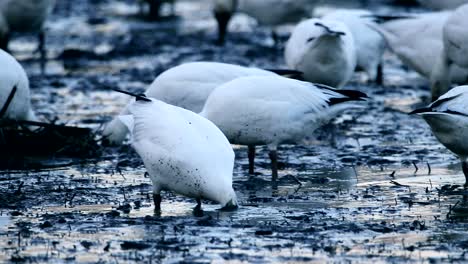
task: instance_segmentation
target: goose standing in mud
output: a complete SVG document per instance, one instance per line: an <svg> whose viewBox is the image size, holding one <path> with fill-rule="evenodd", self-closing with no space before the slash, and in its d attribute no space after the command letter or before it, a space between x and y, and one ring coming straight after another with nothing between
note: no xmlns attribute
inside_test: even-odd
<svg viewBox="0 0 468 264"><path fill-rule="evenodd" d="M224 44L228 29L229 23L233 15L237 12L244 13L256 19L259 24L262 25L274 27L289 23L298 23L301 19L310 17L312 12L313 4L310 0L263 0L259 1L253 0L213 0L213 10L218 26L218 40L219 44ZM277 42L277 37L274 28L271 34L276 44Z"/></svg>
<svg viewBox="0 0 468 264"><path fill-rule="evenodd" d="M466 179L465 187L468 187L468 86L461 86L454 88L442 96L437 100L425 108L415 110L410 114L416 114L422 116L426 122L430 125L433 133L442 144L451 151L460 157L464 174Z"/></svg>
<svg viewBox="0 0 468 264"><path fill-rule="evenodd" d="M255 145L268 145L271 162L273 180L277 179L278 174L277 161L277 148L279 144L298 143L316 129L329 121L342 111L354 106L353 101L365 101L366 95L358 91L342 90L337 90L327 87L277 76L251 76L236 79L217 88L210 94L200 115L210 120L220 128L232 144L249 145L249 173L254 173Z"/></svg>
<svg viewBox="0 0 468 264"><path fill-rule="evenodd" d="M11 55L0 49L0 65L2 66L0 70L0 112L1 114L0 119L22 120L31 121L38 121L31 107L29 81L27 76L22 66Z"/></svg>
<svg viewBox="0 0 468 264"><path fill-rule="evenodd" d="M353 36L354 41L357 54L357 66L366 72L371 80L375 80L376 84L383 84L382 57L386 47L385 39L381 35L367 24L375 24L372 17L372 12L365 10L358 10L344 9L342 10L338 10L324 16L323 19L340 21L347 25Z"/></svg>
<svg viewBox="0 0 468 264"><path fill-rule="evenodd" d="M340 88L347 83L352 76L356 67L357 59L356 50L352 34L346 25L340 21L321 19L309 19L298 24L294 30L286 45L285 54L285 59L288 66L293 69L303 72L304 79L313 83L319 83Z"/></svg>
<svg viewBox="0 0 468 264"><path fill-rule="evenodd" d="M147 98L146 96L135 95L136 101L129 106L129 115L121 116L122 121L126 124L131 132L131 139L132 145L143 161L153 185L153 197L156 212L160 212L161 196L161 190L168 190L197 200L196 212L201 210L201 199L206 199L220 203L225 209L233 209L237 207L237 198L232 186L232 180L234 161L234 152L229 142L220 130L210 121L188 110L167 104L161 101Z"/></svg>
<svg viewBox="0 0 468 264"><path fill-rule="evenodd" d="M265 70L240 66L231 64L212 62L190 62L174 67L164 72L157 77L147 90L145 94L148 96L185 109L198 113L202 110L206 100L211 92L217 87L227 82L240 77L257 75L276 76L273 70ZM112 144L120 144L125 140L128 130L118 118L114 118L110 123L106 125L103 131L103 135L106 139L106 142ZM282 73L294 73L294 71L287 71L276 71ZM121 114L125 114L128 112L125 108Z"/></svg>
<svg viewBox="0 0 468 264"><path fill-rule="evenodd" d="M468 3L456 9L447 20L443 28L443 49L441 50L439 59L431 74L431 81L432 97L434 101L436 99L441 95L450 89L451 83L450 69L451 65L455 65L468 71ZM468 82L468 77L464 82Z"/></svg>
<svg viewBox="0 0 468 264"><path fill-rule="evenodd" d="M38 49L41 55L41 69L43 73L45 69L46 50L45 52L45 38L44 23L55 5L55 0L0 0L0 12L6 22L7 28L7 33L1 36L0 43L1 44L0 48L7 51L9 39L11 32L38 32L39 45ZM0 20L0 26L1 24L1 18Z"/></svg>
<svg viewBox="0 0 468 264"><path fill-rule="evenodd" d="M373 28L380 32L385 39L390 50L397 55L402 62L426 78L430 79L433 74L434 66L439 60L443 50L444 45L443 40L443 28L445 24L452 12L434 12L425 14L417 15L413 17L393 20ZM461 84L465 83L468 78L468 70L452 64L449 69L451 82Z"/></svg>

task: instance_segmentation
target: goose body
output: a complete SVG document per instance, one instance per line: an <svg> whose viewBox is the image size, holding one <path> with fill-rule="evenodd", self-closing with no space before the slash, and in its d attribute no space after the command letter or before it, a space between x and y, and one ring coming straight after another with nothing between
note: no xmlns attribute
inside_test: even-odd
<svg viewBox="0 0 468 264"><path fill-rule="evenodd" d="M288 143L298 143L316 129L326 123L340 112L350 106L349 101L361 100L366 96L360 92L348 91L341 91L328 88L322 88L307 82L303 82L278 76L251 76L239 78L218 87L209 96L203 110L200 114L210 120L219 127L227 137L231 143L250 146L261 145L268 145L272 162L273 178L277 177L276 160L276 149L279 144Z"/></svg>
<svg viewBox="0 0 468 264"><path fill-rule="evenodd" d="M232 187L232 177L234 161L234 153L230 144L221 131L210 121L190 111L170 105L158 100L152 99L148 101L137 101L131 104L128 109L131 116L121 117L131 132L131 141L133 147L142 159L153 184L153 193L155 198L156 210L160 209L159 204L161 200L160 195L161 190L168 190L191 198L212 200L224 206L233 207L237 206L236 195Z"/></svg>
<svg viewBox="0 0 468 264"><path fill-rule="evenodd" d="M395 53L403 63L411 68L423 76L429 79L431 77L434 66L438 61L443 48L443 27L451 13L449 12L435 12L419 15L415 17L395 20L385 23L380 27L375 28L383 35L391 51ZM451 65L449 70L452 82L459 83L464 83L468 78L468 70L455 65Z"/></svg>
<svg viewBox="0 0 468 264"><path fill-rule="evenodd" d="M356 10L344 9L335 11L322 18L326 19L340 21L347 25L353 36L357 55L357 66L366 72L372 80L376 80L378 83L382 83L382 69L381 67L382 57L386 47L385 39L367 24L375 24L372 17L372 12L365 10Z"/></svg>
<svg viewBox="0 0 468 264"><path fill-rule="evenodd" d="M468 186L468 86L459 86L449 91L431 104L428 107L414 111L413 114L421 115L430 126L433 133L440 142L451 151L460 157L466 179L465 186Z"/></svg>
<svg viewBox="0 0 468 264"><path fill-rule="evenodd" d="M229 64L213 62L193 62L183 64L170 69L164 72L157 77L146 91L146 95L176 106L178 106L197 113L202 110L206 100L211 92L218 86L239 77L254 75L263 75L272 76L277 75L272 72L256 68L252 68ZM109 143L115 144L119 144L123 142L128 132L127 129L118 118L114 118L103 130L103 134ZM129 113L126 109L121 114Z"/></svg>
<svg viewBox="0 0 468 264"><path fill-rule="evenodd" d="M275 27L276 26L289 23L296 23L302 19L309 17L312 11L312 3L308 0L264 0L260 1L244 0L213 0L213 11L218 23L219 35L219 41L223 43L226 34L228 25L231 18L236 12L244 13L255 19L260 25Z"/></svg>
<svg viewBox="0 0 468 264"><path fill-rule="evenodd" d="M431 74L431 86L433 99L437 98L441 95L449 90L452 82L450 67L458 67L468 71L468 15L468 4L465 4L455 10L446 21L443 27L443 47L440 53L439 59ZM463 83L468 83L468 76L467 76Z"/></svg>
<svg viewBox="0 0 468 264"><path fill-rule="evenodd" d="M16 87L16 92L3 117L0 118L19 120L37 121L37 118L31 108L29 82L26 74L22 66L11 55L0 49L0 64L2 67L0 70L0 109L6 104L7 100L10 95L13 88Z"/></svg>
<svg viewBox="0 0 468 264"><path fill-rule="evenodd" d="M303 72L305 80L315 83L319 83L340 88L351 78L356 67L357 59L356 50L352 34L346 25L340 21L324 19L309 19L298 24L293 31L291 36L286 45L285 54L285 59L288 66L293 69Z"/></svg>

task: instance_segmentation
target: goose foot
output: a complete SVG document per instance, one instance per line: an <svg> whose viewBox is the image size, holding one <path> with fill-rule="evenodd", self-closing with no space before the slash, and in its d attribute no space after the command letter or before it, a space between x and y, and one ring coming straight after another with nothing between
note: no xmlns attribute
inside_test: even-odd
<svg viewBox="0 0 468 264"><path fill-rule="evenodd" d="M201 206L201 199L199 198L196 199L197 203L197 204L193 211L193 215L196 217L203 217L204 213Z"/></svg>
<svg viewBox="0 0 468 264"><path fill-rule="evenodd" d="M162 199L160 194L154 193L153 194L153 201L155 206L154 211L155 213L160 214L161 212L161 203Z"/></svg>

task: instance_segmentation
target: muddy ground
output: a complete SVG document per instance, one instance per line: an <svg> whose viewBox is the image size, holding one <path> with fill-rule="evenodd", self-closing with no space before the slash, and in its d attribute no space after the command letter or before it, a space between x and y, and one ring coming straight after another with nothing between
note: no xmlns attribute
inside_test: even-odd
<svg viewBox="0 0 468 264"><path fill-rule="evenodd" d="M246 147L236 146L234 185L241 203L239 210L232 212L217 212L218 205L204 203L204 217L192 216L193 200L167 193L163 195L162 216L153 215L150 180L144 177L145 170L140 160L128 146L104 149L98 157L87 159L50 159L45 162L53 168L37 170L3 170L0 174L0 262L53 263L75 262L88 263L184 262L189 263L222 262L354 262L466 262L468 247L468 191L463 189L464 178L457 159L437 142L423 121L406 113L429 100L428 82L406 68L389 52L385 57L385 88L368 83L365 74L357 73L348 87L368 93L371 98L365 108L349 111L335 120L333 124L316 132L306 145L280 147L281 168L279 181L272 184L266 148L259 148L256 176L248 176ZM256 27L253 21L243 16L237 16L232 27L234 31L224 48L213 44L216 37L208 5L195 1L182 1L176 7L177 17L168 18L158 23L148 22L138 16L138 7L133 1L89 0L59 1L50 21L47 42L49 60L46 77L39 74L35 39L29 36L17 36L11 44L12 52L26 68L31 81L34 108L40 117L97 129L119 111L127 100L125 96L107 91L110 86L141 92L162 71L183 62L199 60L211 60L263 67L284 67L282 51L273 47L268 29ZM386 13L422 11L373 3L371 9Z"/></svg>

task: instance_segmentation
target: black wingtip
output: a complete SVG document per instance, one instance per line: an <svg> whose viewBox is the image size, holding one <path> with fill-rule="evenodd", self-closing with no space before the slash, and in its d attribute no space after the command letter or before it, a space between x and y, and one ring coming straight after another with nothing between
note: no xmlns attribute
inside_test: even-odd
<svg viewBox="0 0 468 264"><path fill-rule="evenodd" d="M330 34L332 34L338 36L342 36L346 35L346 33L339 31L335 31L331 29L331 28L327 26L322 23L318 22L315 22L315 26L318 26L323 28Z"/></svg>
<svg viewBox="0 0 468 264"><path fill-rule="evenodd" d="M365 18L369 18L373 19L374 22L379 23L383 23L394 20L403 19L407 19L416 18L415 16L411 15L384 15L373 14L369 15L363 15L360 17Z"/></svg>
<svg viewBox="0 0 468 264"><path fill-rule="evenodd" d="M417 109L409 113L408 114L408 115L412 115L424 113L432 112L434 111L430 108L424 107L426 108L423 108Z"/></svg>
<svg viewBox="0 0 468 264"><path fill-rule="evenodd" d="M152 101L148 98L147 98L145 94L137 94L122 90L114 88L112 88L112 90L121 93L126 94L132 96L136 98L136 101L141 101L150 102Z"/></svg>
<svg viewBox="0 0 468 264"><path fill-rule="evenodd" d="M0 111L0 118L2 118L6 113L16 93L17 89L17 85L15 85L12 89L5 103L2 107Z"/></svg>
<svg viewBox="0 0 468 264"><path fill-rule="evenodd" d="M362 92L355 90L341 90L331 87L327 85L317 83L313 83L313 85L321 89L325 89L328 90L341 94L345 96L349 99L358 101L362 101L369 98L370 97L366 94Z"/></svg>
<svg viewBox="0 0 468 264"><path fill-rule="evenodd" d="M295 70L285 69L265 69L265 70L278 74L278 75L292 79L300 80L303 81L304 79L304 77L303 72Z"/></svg>

